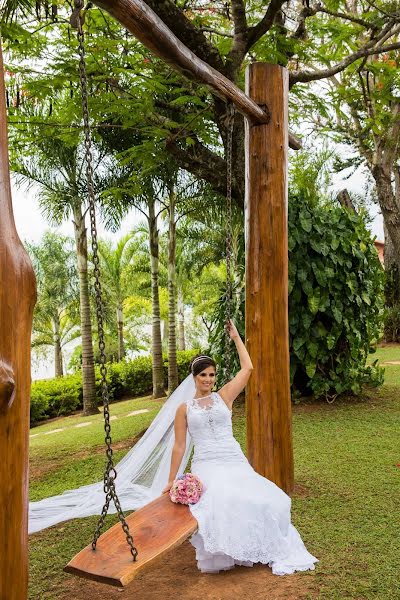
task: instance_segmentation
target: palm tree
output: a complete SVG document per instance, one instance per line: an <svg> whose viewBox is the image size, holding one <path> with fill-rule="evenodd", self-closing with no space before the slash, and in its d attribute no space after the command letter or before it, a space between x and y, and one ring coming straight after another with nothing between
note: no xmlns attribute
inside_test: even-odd
<svg viewBox="0 0 400 600"><path fill-rule="evenodd" d="M124 303L126 299L130 294L130 287L127 278L127 272L134 256L140 249L141 241L133 236L136 234L132 232L120 239L115 248L111 242L107 241L99 241L99 254L102 268L103 282L105 289L108 293L115 312L118 335L118 359L122 360L125 355L124 330Z"/></svg>
<svg viewBox="0 0 400 600"><path fill-rule="evenodd" d="M45 217L52 224L59 225L67 219L71 219L74 231L77 268L79 280L80 310L80 325L82 345L83 406L85 415L98 413L96 394L92 328L89 292L87 231L85 222L87 211L85 199L86 184L83 174L83 152L78 138L67 142L57 136L48 134L38 137L36 133L35 145L25 146L32 154L20 153L19 158L14 160L12 167L24 182L35 183L40 187L39 202ZM97 175L94 186L101 189L102 185ZM104 157L97 157L99 162ZM35 132L32 127L32 138Z"/></svg>
<svg viewBox="0 0 400 600"><path fill-rule="evenodd" d="M162 349L161 322L159 287L160 265L160 249L158 221L161 213L166 209L160 204L159 199L162 195L162 183L152 176L145 176L139 180L136 173L134 178L131 167L126 169L115 169L116 174L113 183L110 175L108 189L104 190L102 198L104 207L108 215L108 226L115 229L129 210L134 208L143 215L148 236L148 249L150 260L151 293L152 307L152 361L153 383L153 397L157 398L165 396Z"/></svg>
<svg viewBox="0 0 400 600"><path fill-rule="evenodd" d="M54 347L55 377L63 376L63 368L62 349L66 344L80 336L80 331L77 325L76 312L77 295L76 290L76 270L74 266L74 253L70 239L48 231L43 237L39 245L26 244L29 253L36 273L38 298L34 314L32 347L39 348Z"/></svg>
<svg viewBox="0 0 400 600"><path fill-rule="evenodd" d="M54 351L55 377L60 377L64 375L64 364L63 351L64 347L74 340L80 337L80 330L75 320L71 319L67 311L56 310L51 316L46 317L40 310L36 309L33 327L32 348L38 349L53 347Z"/></svg>

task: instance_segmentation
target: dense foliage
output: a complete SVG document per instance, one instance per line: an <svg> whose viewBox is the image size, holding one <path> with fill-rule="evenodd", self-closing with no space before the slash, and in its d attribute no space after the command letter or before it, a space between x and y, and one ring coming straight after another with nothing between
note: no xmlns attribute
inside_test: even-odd
<svg viewBox="0 0 400 600"><path fill-rule="evenodd" d="M344 392L360 393L362 384L382 384L383 370L375 365L365 366L370 349L377 343L381 335L383 300L383 273L374 244L361 216L355 214L339 206L317 205L310 210L303 198L295 197L290 201L289 216L289 318L291 359L290 368L293 389L302 394L308 391L318 396L335 396Z"/></svg>

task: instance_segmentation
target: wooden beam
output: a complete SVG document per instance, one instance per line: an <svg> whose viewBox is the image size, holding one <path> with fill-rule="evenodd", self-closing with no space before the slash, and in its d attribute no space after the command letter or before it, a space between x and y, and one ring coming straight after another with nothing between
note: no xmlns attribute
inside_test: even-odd
<svg viewBox="0 0 400 600"><path fill-rule="evenodd" d="M287 70L277 65L256 63L249 66L246 73L246 92L255 102L269 105L272 117L267 125L246 125L246 193L245 208L246 230L246 342L254 367L247 389L246 397L247 421L247 456L254 469L290 494L293 489L293 462L289 368L288 317L287 166L288 75Z"/></svg>
<svg viewBox="0 0 400 600"><path fill-rule="evenodd" d="M12 210L8 155L7 119L3 73L4 73L0 44L0 458L0 505L1 509L0 528L0 599L21 600L27 598L28 588L28 460L30 381L30 342L33 310L35 299L35 285L32 266L16 232Z"/></svg>
<svg viewBox="0 0 400 600"><path fill-rule="evenodd" d="M264 104L262 109L259 104L247 96L242 90L226 77L198 57L180 41L151 8L143 0L95 0L95 4L104 9L129 30L145 46L156 55L189 78L210 88L213 93L225 100L233 101L238 111L254 123L268 123L270 115ZM301 141L291 133L288 140L291 148L297 150L301 148Z"/></svg>

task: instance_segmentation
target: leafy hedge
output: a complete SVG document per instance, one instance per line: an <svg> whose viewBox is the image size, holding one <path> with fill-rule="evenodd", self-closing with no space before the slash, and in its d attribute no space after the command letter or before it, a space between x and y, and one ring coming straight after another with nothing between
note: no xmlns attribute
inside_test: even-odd
<svg viewBox="0 0 400 600"><path fill-rule="evenodd" d="M380 385L383 380L383 369L374 363L370 366L366 366L366 359L382 335L383 305L383 273L371 235L367 229L362 215L357 215L341 207L318 203L311 207L305 198L290 196L288 222L289 269L289 322L290 372L293 397L313 394L317 397L333 398L337 395L346 392L359 393L363 384ZM225 296L222 294L215 316L215 327L210 351L216 356L223 357L222 333L225 316ZM234 315L240 334L244 329L244 296Z"/></svg>
<svg viewBox="0 0 400 600"><path fill-rule="evenodd" d="M333 396L346 392L359 393L363 384L380 385L383 379L383 369L375 364L366 367L366 358L382 335L383 301L383 273L371 235L367 229L362 215L358 215L339 206L317 205L310 209L302 198L292 198L289 207L289 298L290 366L291 380L294 390L301 394L311 392L317 396Z"/></svg>
<svg viewBox="0 0 400 600"><path fill-rule="evenodd" d="M32 384L31 391L30 414L32 423L50 418L68 414L83 407L82 387L82 379L79 373L54 379L36 381ZM128 361L122 361L118 363L111 363L107 365L107 373L111 401L116 400L126 395L138 396L152 392L152 363L151 356L144 356ZM179 377L182 381L189 372L189 365L192 358L197 354L198 350L178 351L177 356ZM96 384L98 400L101 404L100 381L100 370L96 366ZM168 360L164 357L164 375L165 387L167 387L168 369Z"/></svg>

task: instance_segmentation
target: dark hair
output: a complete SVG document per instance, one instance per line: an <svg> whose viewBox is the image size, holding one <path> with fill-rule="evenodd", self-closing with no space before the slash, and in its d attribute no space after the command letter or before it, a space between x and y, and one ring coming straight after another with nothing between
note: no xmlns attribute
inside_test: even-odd
<svg viewBox="0 0 400 600"><path fill-rule="evenodd" d="M190 372L195 376L202 372L202 371L208 367L214 367L216 370L216 363L211 357L203 355L198 355L191 360L190 367Z"/></svg>

